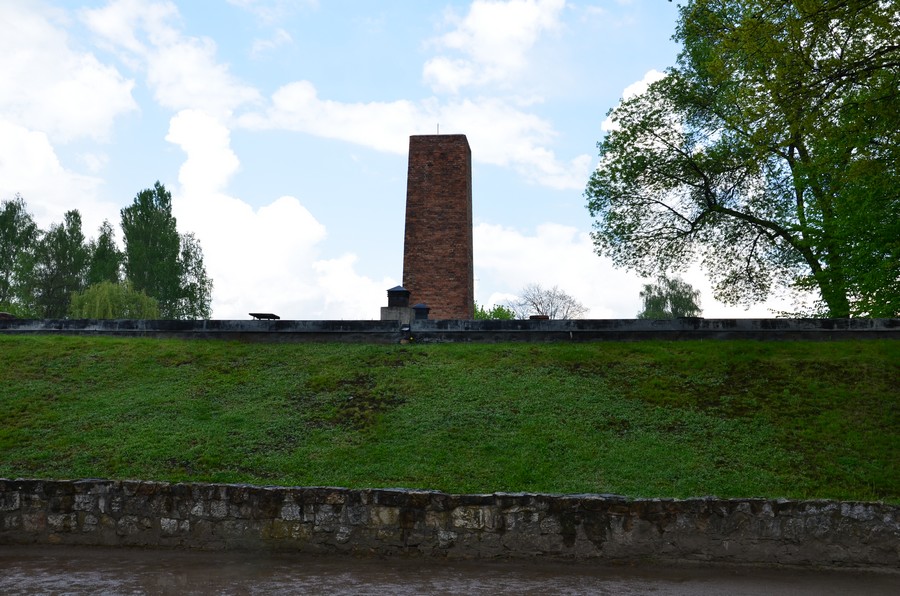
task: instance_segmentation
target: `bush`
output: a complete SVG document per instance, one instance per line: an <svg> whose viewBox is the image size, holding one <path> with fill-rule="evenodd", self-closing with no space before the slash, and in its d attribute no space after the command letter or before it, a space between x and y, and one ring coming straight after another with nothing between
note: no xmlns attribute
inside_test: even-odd
<svg viewBox="0 0 900 596"><path fill-rule="evenodd" d="M107 281L89 286L84 291L74 293L71 300L69 313L72 318L85 319L159 319L159 308L158 301L141 291L134 290L130 282L115 283Z"/></svg>

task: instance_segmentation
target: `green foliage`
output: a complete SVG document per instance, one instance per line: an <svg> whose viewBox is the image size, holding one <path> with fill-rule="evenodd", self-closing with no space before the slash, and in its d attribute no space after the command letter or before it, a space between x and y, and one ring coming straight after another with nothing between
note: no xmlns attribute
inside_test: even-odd
<svg viewBox="0 0 900 596"><path fill-rule="evenodd" d="M121 209L121 225L125 242L124 261L125 274L137 290L145 292L159 301L163 317L172 319L179 296L179 276L178 263L180 242L175 219L171 213L171 194L157 181L153 188L140 191L130 206Z"/></svg>
<svg viewBox="0 0 900 596"><path fill-rule="evenodd" d="M0 202L0 309L20 315L31 314L34 307L32 293L35 252L40 236L40 232L27 208L24 200L19 194L13 200Z"/></svg>
<svg viewBox="0 0 900 596"><path fill-rule="evenodd" d="M69 313L72 318L81 319L159 319L158 301L142 292L134 289L129 281L119 282L102 281L87 287L84 291L76 293L72 296Z"/></svg>
<svg viewBox="0 0 900 596"><path fill-rule="evenodd" d="M181 319L207 319L211 316L212 280L207 277L200 243L191 232L180 236L180 249L178 262L180 274L180 293L174 314L174 318Z"/></svg>
<svg viewBox="0 0 900 596"><path fill-rule="evenodd" d="M700 292L679 278L671 278L663 276L655 283L645 284L640 294L644 308L637 315L637 319L670 319L686 317L699 317L703 314L700 305Z"/></svg>
<svg viewBox="0 0 900 596"><path fill-rule="evenodd" d="M162 319L201 319L210 317L212 281L207 278L200 244L192 234L179 235L174 217L171 212L171 195L158 180L152 189L145 189L138 193L131 205L121 210L121 224L125 242L124 267L126 276L134 285L135 289L142 291L158 300Z"/></svg>
<svg viewBox="0 0 900 596"><path fill-rule="evenodd" d="M99 230L98 238L89 243L90 260L86 282L90 285L105 282L116 282L120 280L123 261L123 255L116 245L115 240L115 232L108 220L104 220Z"/></svg>
<svg viewBox="0 0 900 596"><path fill-rule="evenodd" d="M35 319L39 318L38 314L31 308L27 306L23 306L21 303L9 302L5 303L0 303L0 312L6 312L19 319Z"/></svg>
<svg viewBox="0 0 900 596"><path fill-rule="evenodd" d="M524 491L616 493L643 497L748 496L900 501L900 472L898 467L900 342L889 340L822 342L699 341L465 345L251 344L213 341L0 335L0 478L140 478L148 480L238 482L272 485L401 486L460 492Z"/></svg>
<svg viewBox="0 0 900 596"><path fill-rule="evenodd" d="M515 314L509 309L501 305L494 305L489 309L485 309L484 306L476 303L475 307L474 316L475 320L511 320L515 318Z"/></svg>
<svg viewBox="0 0 900 596"><path fill-rule="evenodd" d="M82 290L85 286L89 255L81 227L81 217L77 209L65 212L63 224L53 224L39 241L36 251L36 265L34 275L35 298L41 318L63 318L67 314L71 294Z"/></svg>
<svg viewBox="0 0 900 596"><path fill-rule="evenodd" d="M62 224L53 224L45 234L35 224L21 196L0 204L0 311L9 312L21 318L62 318L71 312L88 313L76 315L91 318L151 318L186 319L209 318L211 311L212 280L207 277L200 243L193 234L178 235L175 218L171 214L171 196L158 181L152 189L141 191L130 206L121 210L126 249L124 255L116 246L114 229L107 220L101 225L97 239L86 243L82 230L80 213L76 210L67 211ZM71 308L70 302L73 295L85 289L88 285L97 286L79 298L80 303ZM123 267L130 283L120 285ZM146 300L148 295L153 297L152 304Z"/></svg>
<svg viewBox="0 0 900 596"><path fill-rule="evenodd" d="M776 286L816 290L829 317L900 315L900 190L900 46L896 41L898 10L893 2L785 2L774 0L692 0L683 5L675 39L684 45L676 67L642 94L626 100L609 113L616 126L599 145L601 163L587 186L588 209L596 219L594 237L598 252L647 276L681 268L699 257L713 279L716 297L728 303L749 303L765 299Z"/></svg>

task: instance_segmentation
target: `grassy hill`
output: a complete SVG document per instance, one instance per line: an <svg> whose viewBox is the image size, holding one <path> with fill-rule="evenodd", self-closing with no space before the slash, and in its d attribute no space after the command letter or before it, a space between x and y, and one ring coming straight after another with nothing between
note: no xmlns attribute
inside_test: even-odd
<svg viewBox="0 0 900 596"><path fill-rule="evenodd" d="M679 497L708 495L879 500L900 503L900 342L888 340L824 342L759 342L725 341L556 344L437 345L255 344L201 341L0 335L0 477L78 478L87 477L361 487L421 487L456 492L530 491L619 493L634 496Z"/></svg>

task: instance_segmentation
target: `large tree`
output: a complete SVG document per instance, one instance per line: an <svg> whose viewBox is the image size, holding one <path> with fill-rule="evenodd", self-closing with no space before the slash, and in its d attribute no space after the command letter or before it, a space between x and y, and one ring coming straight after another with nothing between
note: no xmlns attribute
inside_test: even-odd
<svg viewBox="0 0 900 596"><path fill-rule="evenodd" d="M683 44L677 65L640 95L624 100L610 112L613 129L599 145L601 160L586 189L589 211L596 217L594 239L598 252L646 276L681 269L699 257L713 282L716 297L728 303L750 303L764 299L778 286L814 290L821 297L820 313L835 317L900 315L900 40L900 4L883 0L692 0L682 6L675 39Z"/></svg>
<svg viewBox="0 0 900 596"><path fill-rule="evenodd" d="M537 283L532 283L525 286L521 291L520 296L513 300L508 301L505 308L514 314L516 319L525 319L531 316L539 316L551 319L576 319L581 318L589 311L584 305L566 292L555 286L548 289Z"/></svg>
<svg viewBox="0 0 900 596"><path fill-rule="evenodd" d="M641 319L672 319L686 317L700 317L702 313L700 305L700 292L696 290L688 283L676 277L663 276L654 283L645 284L640 294L643 306L636 318Z"/></svg>
<svg viewBox="0 0 900 596"><path fill-rule="evenodd" d="M108 220L104 220L99 230L98 238L89 242L90 259L87 276L87 285L99 284L103 282L109 282L116 283L120 281L123 256L115 241L115 232Z"/></svg>
<svg viewBox="0 0 900 596"><path fill-rule="evenodd" d="M182 319L209 318L210 312L212 281L207 278L199 242L190 234L182 236L178 233L176 219L172 214L172 196L158 180L152 189L145 189L138 193L131 205L121 210L121 225L125 242L124 263L126 278L132 283L135 290L141 291L158 300L161 317L165 319Z"/></svg>
<svg viewBox="0 0 900 596"><path fill-rule="evenodd" d="M0 310L9 310L23 316L30 316L33 305L32 288L35 252L40 235L40 231L28 211L24 199L17 194L14 199L0 203Z"/></svg>
<svg viewBox="0 0 900 596"><path fill-rule="evenodd" d="M180 235L179 269L181 282L180 287L180 294L176 309L175 318L190 319L207 319L211 316L212 280L208 278L204 264L202 248L198 239L191 232Z"/></svg>
<svg viewBox="0 0 900 596"><path fill-rule="evenodd" d="M144 189L136 195L131 205L121 209L121 226L124 238L124 267L126 278L130 280L136 290L145 292L159 301L161 314L165 318L170 318L179 293L179 282L178 261L180 242L175 219L171 212L171 195L158 180L152 189Z"/></svg>
<svg viewBox="0 0 900 596"><path fill-rule="evenodd" d="M63 224L54 224L42 237L37 246L34 279L34 294L40 316L44 318L62 318L66 316L72 294L85 288L88 265L89 253L82 230L81 216L77 210L70 210L64 214Z"/></svg>

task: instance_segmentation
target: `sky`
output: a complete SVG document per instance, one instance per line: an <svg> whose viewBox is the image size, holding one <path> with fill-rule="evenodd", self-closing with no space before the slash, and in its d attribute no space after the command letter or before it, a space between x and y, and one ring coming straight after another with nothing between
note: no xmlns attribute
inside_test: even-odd
<svg viewBox="0 0 900 596"><path fill-rule="evenodd" d="M247 319L249 312L273 312L285 319L377 319L388 288L402 283L403 239L409 135L466 134L472 151L475 299L487 307L511 299L528 283L559 287L587 306L589 318L633 318L641 308L639 293L646 280L594 253L584 188L598 161L596 144L610 127L606 112L675 64L679 48L671 39L677 20L677 3L663 0L106 0L102 1L0 0L0 201L20 194L42 229L62 221L65 210L79 209L86 237L95 237L103 219L112 222L121 242L120 210L158 179L172 194L179 233L193 232L202 245L208 275L214 281L212 316L217 319ZM705 317L765 317L786 305L776 300L749 308L726 306L714 300L703 272L695 265L681 276L701 291Z"/></svg>

